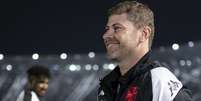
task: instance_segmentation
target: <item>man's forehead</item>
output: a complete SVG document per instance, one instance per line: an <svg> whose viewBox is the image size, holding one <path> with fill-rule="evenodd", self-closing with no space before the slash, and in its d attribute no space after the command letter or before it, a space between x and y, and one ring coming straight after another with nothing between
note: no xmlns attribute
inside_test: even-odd
<svg viewBox="0 0 201 101"><path fill-rule="evenodd" d="M41 79L50 79L46 76L42 75L38 77Z"/></svg>
<svg viewBox="0 0 201 101"><path fill-rule="evenodd" d="M127 18L127 14L114 14L116 15L111 15L108 20L107 26L118 25L123 25L124 23L129 21Z"/></svg>
<svg viewBox="0 0 201 101"><path fill-rule="evenodd" d="M49 80L49 78L45 77L40 77L42 78L38 78L37 81L40 82L48 82Z"/></svg>

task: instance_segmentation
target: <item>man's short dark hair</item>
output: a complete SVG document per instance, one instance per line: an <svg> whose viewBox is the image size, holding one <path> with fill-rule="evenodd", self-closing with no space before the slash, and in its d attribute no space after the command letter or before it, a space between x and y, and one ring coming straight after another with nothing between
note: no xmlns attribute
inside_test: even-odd
<svg viewBox="0 0 201 101"><path fill-rule="evenodd" d="M40 65L33 65L35 66L31 66L27 71L28 77L29 78L32 76L37 76L35 77L44 76L50 78L51 77L49 69L47 67Z"/></svg>

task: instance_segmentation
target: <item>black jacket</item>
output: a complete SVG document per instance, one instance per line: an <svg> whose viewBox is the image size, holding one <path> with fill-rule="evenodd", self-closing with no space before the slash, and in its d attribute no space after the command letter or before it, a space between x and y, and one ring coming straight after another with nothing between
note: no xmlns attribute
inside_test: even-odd
<svg viewBox="0 0 201 101"><path fill-rule="evenodd" d="M100 86L98 94L98 101L191 101L191 96L189 90L183 87L180 81L178 81L176 77L167 69L162 66L158 63L152 62L149 58L149 54L151 53L147 53L140 61L123 76L121 76L120 71L118 66L111 72L103 78L100 82Z"/></svg>

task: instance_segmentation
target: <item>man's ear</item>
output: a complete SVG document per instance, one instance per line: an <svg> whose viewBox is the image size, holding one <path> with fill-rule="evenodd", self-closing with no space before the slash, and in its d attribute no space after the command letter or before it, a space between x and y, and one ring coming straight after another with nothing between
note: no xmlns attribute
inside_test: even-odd
<svg viewBox="0 0 201 101"><path fill-rule="evenodd" d="M151 32L151 28L149 26L145 26L141 28L142 36L141 34L140 42L143 42L149 39Z"/></svg>

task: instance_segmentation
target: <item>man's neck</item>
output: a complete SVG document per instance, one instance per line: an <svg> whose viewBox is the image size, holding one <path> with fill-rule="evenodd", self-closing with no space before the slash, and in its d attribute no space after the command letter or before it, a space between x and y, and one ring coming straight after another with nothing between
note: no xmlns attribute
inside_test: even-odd
<svg viewBox="0 0 201 101"><path fill-rule="evenodd" d="M143 52L139 53L136 55L131 56L133 55L129 56L127 57L129 58L126 58L119 62L119 64L118 64L120 68L121 75L125 75L130 69L136 65L139 61L148 51Z"/></svg>

